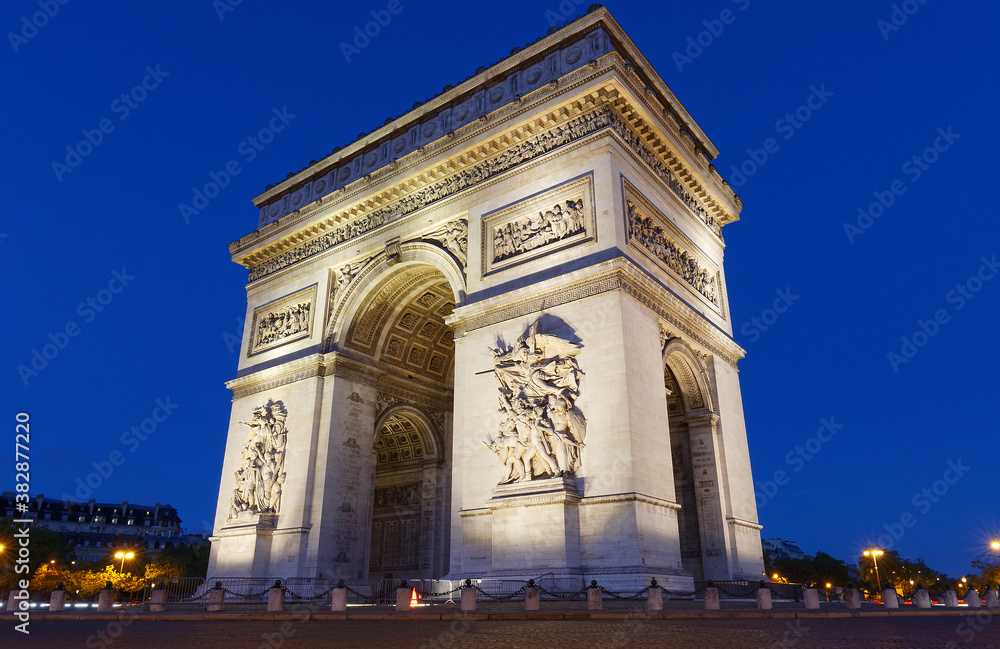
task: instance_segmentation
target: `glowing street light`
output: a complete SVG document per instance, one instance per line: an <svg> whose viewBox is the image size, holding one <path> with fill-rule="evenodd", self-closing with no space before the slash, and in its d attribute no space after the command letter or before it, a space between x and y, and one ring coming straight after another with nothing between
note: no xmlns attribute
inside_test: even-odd
<svg viewBox="0 0 1000 649"><path fill-rule="evenodd" d="M877 557L883 555L884 551L880 549L872 548L863 552L864 556L871 556L873 560L877 581L878 591L881 592L882 590L878 571L877 562Z"/></svg>
<svg viewBox="0 0 1000 649"><path fill-rule="evenodd" d="M122 560L120 569L120 573L124 573L123 572L124 563L126 559L131 560L135 556L133 552L125 552L119 551L113 556Z"/></svg>
<svg viewBox="0 0 1000 649"><path fill-rule="evenodd" d="M995 539L991 541L990 546L992 550L996 551L1000 551L1000 539Z"/></svg>

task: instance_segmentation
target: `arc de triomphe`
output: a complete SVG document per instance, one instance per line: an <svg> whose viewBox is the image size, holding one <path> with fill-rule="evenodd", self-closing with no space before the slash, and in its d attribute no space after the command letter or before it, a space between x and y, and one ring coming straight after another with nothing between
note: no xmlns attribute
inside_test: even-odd
<svg viewBox="0 0 1000 649"><path fill-rule="evenodd" d="M733 340L723 263L723 226L736 220L743 204L711 164L717 150L606 9L598 8L286 179L257 197L259 228L229 246L233 260L249 269L247 316L237 378L229 382L233 403L208 576L305 577L537 577L543 574L598 581L611 588L642 587L653 576L667 588L690 588L694 579L760 578L763 564L737 366L744 352Z"/></svg>

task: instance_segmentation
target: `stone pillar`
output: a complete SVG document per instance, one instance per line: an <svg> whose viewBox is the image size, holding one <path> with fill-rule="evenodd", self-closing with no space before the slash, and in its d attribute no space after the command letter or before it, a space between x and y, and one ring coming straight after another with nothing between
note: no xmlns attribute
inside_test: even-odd
<svg viewBox="0 0 1000 649"><path fill-rule="evenodd" d="M647 610L652 611L663 611L662 594L662 588L658 586L654 577L647 593Z"/></svg>
<svg viewBox="0 0 1000 649"><path fill-rule="evenodd" d="M715 415L687 418L692 458L692 468L698 476L697 481L700 486L696 491L696 503L702 552L702 563L706 579L731 579L736 561L730 542L726 520L728 505L723 485L728 480L721 456L721 441L718 434L719 417Z"/></svg>
<svg viewBox="0 0 1000 649"><path fill-rule="evenodd" d="M969 588L966 593L964 600L969 609L980 608L982 605L982 600L977 590L972 588Z"/></svg>
<svg viewBox="0 0 1000 649"><path fill-rule="evenodd" d="M524 591L524 595L525 611L536 611L540 610L540 602L539 589L534 584L534 579L528 581L528 585Z"/></svg>
<svg viewBox="0 0 1000 649"><path fill-rule="evenodd" d="M705 603L705 610L720 610L720 597L718 588L711 586L712 582L709 581L705 589L704 599Z"/></svg>
<svg viewBox="0 0 1000 649"><path fill-rule="evenodd" d="M276 580L275 585L269 589L268 593L267 612L279 612L284 610L285 592L281 585L280 580Z"/></svg>
<svg viewBox="0 0 1000 649"><path fill-rule="evenodd" d="M846 604L848 609L861 609L861 598L860 591L849 584L843 593Z"/></svg>
<svg viewBox="0 0 1000 649"><path fill-rule="evenodd" d="M803 598L806 609L819 609L820 607L818 590L810 587L803 590Z"/></svg>
<svg viewBox="0 0 1000 649"><path fill-rule="evenodd" d="M166 610L166 591L163 589L152 590L150 602L150 612L162 612Z"/></svg>
<svg viewBox="0 0 1000 649"><path fill-rule="evenodd" d="M106 582L106 587L99 592L98 603L98 611L111 611L116 601L116 597L117 595L110 581Z"/></svg>
<svg viewBox="0 0 1000 649"><path fill-rule="evenodd" d="M913 603L916 609L927 609L931 608L931 602L929 593L922 585L918 583L913 596Z"/></svg>
<svg viewBox="0 0 1000 649"><path fill-rule="evenodd" d="M998 601L998 597L997 590L987 589L984 595L985 605L987 609L995 609L1000 608L1000 601Z"/></svg>
<svg viewBox="0 0 1000 649"><path fill-rule="evenodd" d="M225 593L221 586L221 582L217 582L216 587L210 590L208 594L208 598L206 606L206 611L211 612L218 612L223 610L223 605Z"/></svg>
<svg viewBox="0 0 1000 649"><path fill-rule="evenodd" d="M953 589L949 588L942 593L940 600L942 604L946 607L953 608L958 606L958 601L956 592Z"/></svg>
<svg viewBox="0 0 1000 649"><path fill-rule="evenodd" d="M768 610L772 609L772 594L770 589L766 586L765 582L761 581L756 591L756 597L758 608L762 610Z"/></svg>
<svg viewBox="0 0 1000 649"><path fill-rule="evenodd" d="M899 607L898 597L894 588L885 588L882 593L883 602L886 609L898 609Z"/></svg>
<svg viewBox="0 0 1000 649"><path fill-rule="evenodd" d="M63 585L60 583L57 590L52 592L50 598L50 603L49 612L57 612L65 610L66 594L62 587Z"/></svg>
<svg viewBox="0 0 1000 649"><path fill-rule="evenodd" d="M396 590L396 607L397 611L407 611L411 610L411 594L412 588L408 587L405 579Z"/></svg>
<svg viewBox="0 0 1000 649"><path fill-rule="evenodd" d="M460 610L464 612L471 612L476 611L477 603L477 590L471 584L471 580L467 579L461 590L461 597Z"/></svg>
<svg viewBox="0 0 1000 649"><path fill-rule="evenodd" d="M343 580L338 580L337 586L332 590L331 611L347 611L347 598L348 592Z"/></svg>
<svg viewBox="0 0 1000 649"><path fill-rule="evenodd" d="M602 592L600 588L597 584L596 580L592 580L591 585L587 590L587 598L588 610L602 610L603 606L602 597Z"/></svg>

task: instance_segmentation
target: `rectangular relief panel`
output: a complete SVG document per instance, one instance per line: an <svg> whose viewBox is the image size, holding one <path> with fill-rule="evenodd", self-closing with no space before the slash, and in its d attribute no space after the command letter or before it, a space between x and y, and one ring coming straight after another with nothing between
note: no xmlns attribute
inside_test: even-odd
<svg viewBox="0 0 1000 649"><path fill-rule="evenodd" d="M721 315L725 316L721 289L722 285L721 273L673 223L623 177L623 191L625 203L625 225L629 245L651 260L660 268L686 285L690 292Z"/></svg>
<svg viewBox="0 0 1000 649"><path fill-rule="evenodd" d="M587 174L490 213L484 214L482 218L482 272L484 277L530 260L579 244L597 240L594 216L593 175Z"/></svg>
<svg viewBox="0 0 1000 649"><path fill-rule="evenodd" d="M253 313L250 341L248 345L247 355L250 356L302 338L308 337L311 331L313 315L315 309L317 284L310 286L256 308Z"/></svg>

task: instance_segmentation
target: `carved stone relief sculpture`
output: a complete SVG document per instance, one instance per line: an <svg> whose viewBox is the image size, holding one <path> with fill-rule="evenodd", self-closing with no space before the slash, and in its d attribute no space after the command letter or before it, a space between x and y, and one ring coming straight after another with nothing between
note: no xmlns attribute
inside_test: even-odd
<svg viewBox="0 0 1000 649"><path fill-rule="evenodd" d="M537 333L537 320L526 335L516 341L509 349L491 348L494 356L495 372L499 387L499 438L490 437L484 442L499 458L503 470L499 483L504 484L575 473L581 465L581 454L586 434L586 418L575 405L579 395L579 384L583 374L575 358L580 350L580 346L552 335Z"/></svg>
<svg viewBox="0 0 1000 649"><path fill-rule="evenodd" d="M718 277L716 272L698 259L695 254L681 246L668 231L652 218L644 214L642 208L631 200L626 200L627 214L630 239L647 251L716 307L719 307Z"/></svg>
<svg viewBox="0 0 1000 649"><path fill-rule="evenodd" d="M497 262L582 232L585 228L583 216L583 197L564 201L542 211L526 215L495 228L493 233L494 247L493 261Z"/></svg>
<svg viewBox="0 0 1000 649"><path fill-rule="evenodd" d="M256 308L254 312L247 354L254 354L310 335L316 291L316 284Z"/></svg>
<svg viewBox="0 0 1000 649"><path fill-rule="evenodd" d="M281 488L285 480L284 463L287 435L285 427L287 412L282 401L270 401L255 409L250 422L238 422L249 427L250 431L241 453L241 467L235 472L236 484L232 497L228 520L233 521L246 514L278 513L280 504Z"/></svg>
<svg viewBox="0 0 1000 649"><path fill-rule="evenodd" d="M458 219L449 222L426 235L429 238L438 240L451 252L458 258L463 267L466 265L468 256L468 221L465 219Z"/></svg>

